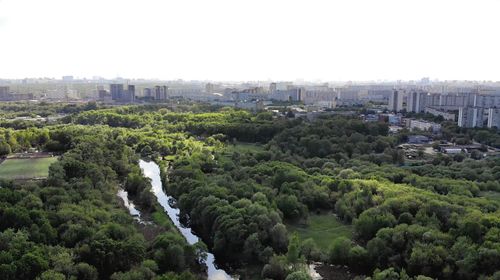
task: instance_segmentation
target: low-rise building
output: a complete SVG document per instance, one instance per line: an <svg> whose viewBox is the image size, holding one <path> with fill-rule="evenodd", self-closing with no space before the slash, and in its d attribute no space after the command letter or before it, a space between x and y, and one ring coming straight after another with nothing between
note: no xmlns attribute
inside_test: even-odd
<svg viewBox="0 0 500 280"><path fill-rule="evenodd" d="M462 148L458 147L445 147L441 148L441 150L443 153L450 154L457 154L464 153L464 150Z"/></svg>
<svg viewBox="0 0 500 280"><path fill-rule="evenodd" d="M455 114L444 111L439 110L431 107L426 107L425 110L425 112L431 114L435 116L441 116L446 120L455 121L456 114L455 116Z"/></svg>
<svg viewBox="0 0 500 280"><path fill-rule="evenodd" d="M428 137L423 135L411 135L409 136L408 137L408 144L427 144L432 140Z"/></svg>
<svg viewBox="0 0 500 280"><path fill-rule="evenodd" d="M434 133L439 133L441 130L441 125L433 122L431 122L420 120L408 119L407 121L408 127L412 130L418 129L424 131L430 131Z"/></svg>

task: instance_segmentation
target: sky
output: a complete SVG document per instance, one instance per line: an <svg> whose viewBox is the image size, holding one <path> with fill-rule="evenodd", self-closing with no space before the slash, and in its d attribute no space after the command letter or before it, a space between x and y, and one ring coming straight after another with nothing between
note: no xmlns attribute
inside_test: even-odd
<svg viewBox="0 0 500 280"><path fill-rule="evenodd" d="M425 77L443 80L500 80L500 0L291 0L45 0L0 0L0 78L51 77L59 78L64 75L79 77L101 76L107 78L118 77L199 80L291 80L300 79L316 81L397 80L410 80Z"/></svg>

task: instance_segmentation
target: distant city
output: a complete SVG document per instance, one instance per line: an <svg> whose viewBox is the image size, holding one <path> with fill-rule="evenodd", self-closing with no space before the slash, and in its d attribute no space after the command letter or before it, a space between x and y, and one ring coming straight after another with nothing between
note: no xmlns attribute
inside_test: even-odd
<svg viewBox="0 0 500 280"><path fill-rule="evenodd" d="M436 81L426 78L416 81L374 82L339 82L323 83L282 81L230 82L185 81L131 80L119 78L111 80L97 77L90 79L76 79L72 76L65 76L60 79L40 79L0 80L0 101L20 101L85 102L94 101L109 104L159 103L176 98L184 98L197 101L204 101L216 105L222 105L253 110L262 110L273 104L287 102L304 106L295 113L312 115L338 108L354 106L365 106L369 105L386 113L392 113L391 120L398 119L398 113L410 112L431 114L456 123L461 127L475 127L500 128L500 82L454 81ZM411 126L423 129L438 129L435 124L414 120Z"/></svg>

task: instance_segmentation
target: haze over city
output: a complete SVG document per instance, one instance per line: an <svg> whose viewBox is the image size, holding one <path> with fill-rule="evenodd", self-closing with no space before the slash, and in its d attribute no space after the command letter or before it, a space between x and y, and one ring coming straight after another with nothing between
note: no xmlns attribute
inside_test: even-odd
<svg viewBox="0 0 500 280"><path fill-rule="evenodd" d="M55 77L70 75L77 77L101 76L107 78L121 77L138 78L220 80L292 80L296 79L334 81L363 80L410 80L425 77L453 80L499 80L498 72L493 69L500 64L500 39L497 35L500 18L496 15L500 9L500 1L489 0L473 1L368 1L218 1L127 1L0 0L0 78Z"/></svg>

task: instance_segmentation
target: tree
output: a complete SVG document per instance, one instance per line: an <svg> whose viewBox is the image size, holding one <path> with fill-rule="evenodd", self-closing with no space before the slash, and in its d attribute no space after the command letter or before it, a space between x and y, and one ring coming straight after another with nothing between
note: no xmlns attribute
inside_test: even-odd
<svg viewBox="0 0 500 280"><path fill-rule="evenodd" d="M293 266L302 261L300 258L300 241L297 233L294 233L291 238L289 242L287 254L287 262Z"/></svg>
<svg viewBox="0 0 500 280"><path fill-rule="evenodd" d="M373 276L373 280L409 280L411 279L405 271L404 269L402 270L398 273L393 267L381 271L378 269L375 270Z"/></svg>
<svg viewBox="0 0 500 280"><path fill-rule="evenodd" d="M370 240L376 234L379 229L386 227L393 227L396 223L396 219L392 214L380 209L374 208L370 208L362 213L356 221L355 224L355 229L359 236L365 240Z"/></svg>
<svg viewBox="0 0 500 280"><path fill-rule="evenodd" d="M65 275L59 272L57 272L53 270L47 270L40 275L40 277L37 277L37 280L64 280L66 279Z"/></svg>
<svg viewBox="0 0 500 280"><path fill-rule="evenodd" d="M352 267L356 267L363 268L367 266L368 254L367 250L364 248L358 245L355 246L350 248L350 249L348 253L348 261L350 266Z"/></svg>
<svg viewBox="0 0 500 280"><path fill-rule="evenodd" d="M8 143L2 142L4 143L0 143L0 156L4 156L10 154L11 152L11 147Z"/></svg>
<svg viewBox="0 0 500 280"><path fill-rule="evenodd" d="M47 260L43 257L39 255L32 253L27 253L22 256L17 265L18 269L18 274L21 279L32 279L39 275L42 272L48 269L48 264Z"/></svg>
<svg viewBox="0 0 500 280"><path fill-rule="evenodd" d="M284 280L287 274L287 266L288 266L284 257L275 255L271 259L269 263L264 266L262 270L261 275L263 279L267 278L271 279L280 280Z"/></svg>
<svg viewBox="0 0 500 280"><path fill-rule="evenodd" d="M329 248L328 254L330 262L334 264L346 264L348 263L349 253L351 249L351 242L348 238L344 237L337 237L332 243Z"/></svg>
<svg viewBox="0 0 500 280"><path fill-rule="evenodd" d="M288 239L286 227L283 224L279 223L274 226L273 227L270 232L270 236L273 244L273 248L278 252L283 252L286 250L288 243Z"/></svg>
<svg viewBox="0 0 500 280"><path fill-rule="evenodd" d="M321 253L317 246L313 238L309 238L305 240L304 240L301 245L301 255L305 257L306 259L310 260L319 261L321 257Z"/></svg>
<svg viewBox="0 0 500 280"><path fill-rule="evenodd" d="M293 272L286 277L286 280L312 280L312 279L306 272L300 271L295 271L297 272Z"/></svg>
<svg viewBox="0 0 500 280"><path fill-rule="evenodd" d="M186 253L185 249L186 243L181 237L170 232L157 236L153 243L154 253L154 260L158 265L160 271L183 271L186 267Z"/></svg>
<svg viewBox="0 0 500 280"><path fill-rule="evenodd" d="M98 274L96 268L86 263L81 262L83 263L78 263L75 267L76 273L76 277L80 280L97 280L98 278Z"/></svg>
<svg viewBox="0 0 500 280"><path fill-rule="evenodd" d="M244 248L244 253L248 262L256 262L258 259L259 255L262 251L263 247L260 241L257 233L254 233L249 236L245 241Z"/></svg>
<svg viewBox="0 0 500 280"><path fill-rule="evenodd" d="M305 215L305 210L306 212L304 205L298 201L297 197L294 195L281 195L276 198L276 199L278 207L283 213L286 219L297 219Z"/></svg>

